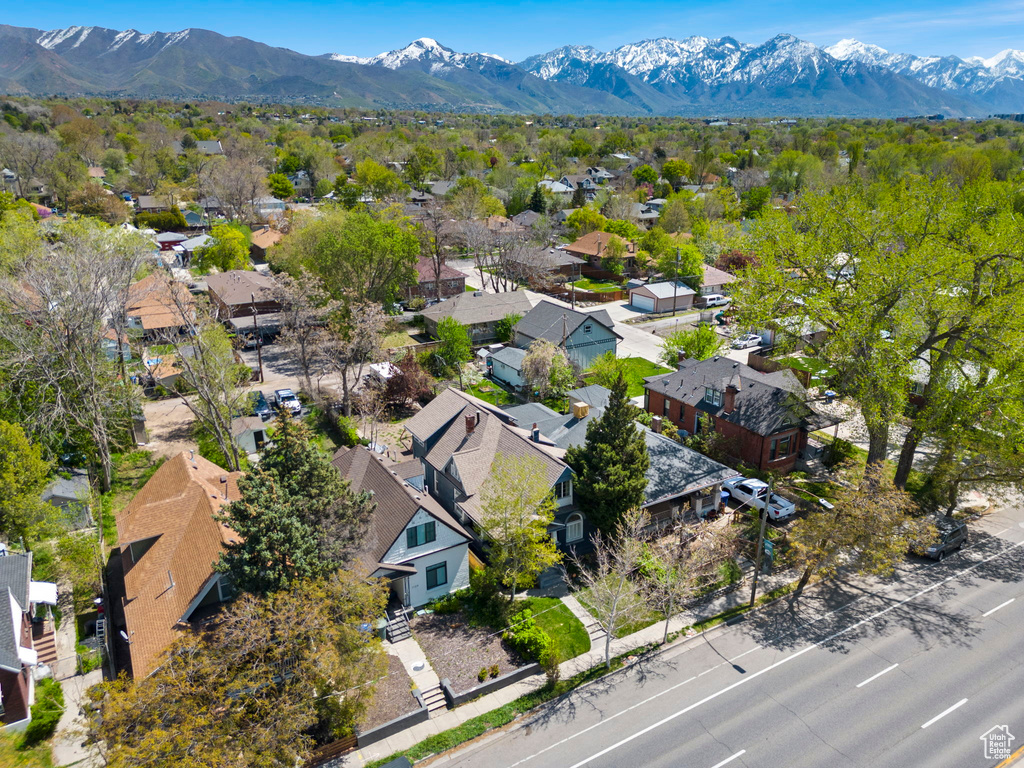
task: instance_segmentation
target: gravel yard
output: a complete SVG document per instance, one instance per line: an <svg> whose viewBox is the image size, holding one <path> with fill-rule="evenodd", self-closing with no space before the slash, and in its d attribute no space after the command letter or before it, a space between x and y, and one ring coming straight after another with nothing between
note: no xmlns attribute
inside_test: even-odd
<svg viewBox="0 0 1024 768"><path fill-rule="evenodd" d="M478 675L481 668L489 668L497 663L500 675L509 672L525 663L519 656L508 649L498 636L492 636L490 629L470 626L462 612L450 614L429 614L415 618L410 624L416 639L439 678L448 678L456 692L465 691L479 684Z"/></svg>
<svg viewBox="0 0 1024 768"><path fill-rule="evenodd" d="M389 654L387 676L376 683L373 699L364 713L359 726L361 731L370 730L417 709L419 704L411 692L412 682L400 659Z"/></svg>

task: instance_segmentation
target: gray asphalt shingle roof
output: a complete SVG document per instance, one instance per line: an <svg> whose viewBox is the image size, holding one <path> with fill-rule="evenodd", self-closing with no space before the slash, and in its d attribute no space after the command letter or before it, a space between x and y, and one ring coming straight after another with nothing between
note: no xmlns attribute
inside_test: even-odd
<svg viewBox="0 0 1024 768"><path fill-rule="evenodd" d="M715 357L703 361L685 360L676 372L652 376L645 379L645 389L665 395L670 398L687 404L760 435L770 435L788 427L817 428L828 418L818 414L806 403L807 392L790 370L785 369L771 373L762 373L744 364L725 357ZM739 390L735 395L734 410L728 414L724 412L724 405L716 406L704 400L708 388L724 393L730 384Z"/></svg>
<svg viewBox="0 0 1024 768"><path fill-rule="evenodd" d="M465 326L498 321L510 314L524 314L530 311L532 303L523 290L494 294L477 291L459 294L424 310L423 316L436 322L446 317L452 317Z"/></svg>
<svg viewBox="0 0 1024 768"><path fill-rule="evenodd" d="M489 356L493 359L517 371L521 370L526 351L522 349L514 347L505 347Z"/></svg>
<svg viewBox="0 0 1024 768"><path fill-rule="evenodd" d="M29 584L31 575L32 557L31 553L11 554L0 557L0 599L3 603L0 607L0 668L16 673L21 671L22 663L18 656L19 639L16 633L20 626L20 616L16 628L9 604L9 595L13 597L24 612L29 604Z"/></svg>
<svg viewBox="0 0 1024 768"><path fill-rule="evenodd" d="M621 338L614 330L614 323L605 309L589 313L583 313L545 301L541 301L524 315L515 326L515 332L532 340L543 339L558 344L587 321L597 322L609 329L617 338Z"/></svg>

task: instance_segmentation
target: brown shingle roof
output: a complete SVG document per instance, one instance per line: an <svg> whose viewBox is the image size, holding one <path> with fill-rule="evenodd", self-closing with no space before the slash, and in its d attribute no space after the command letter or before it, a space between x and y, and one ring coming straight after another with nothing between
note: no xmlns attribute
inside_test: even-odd
<svg viewBox="0 0 1024 768"><path fill-rule="evenodd" d="M333 457L332 464L350 482L353 492L372 491L375 507L355 560L360 571L368 577L384 566L383 559L392 545L420 508L443 524L469 539L469 535L461 525L428 494L408 485L385 459L362 447L354 448L341 448Z"/></svg>
<svg viewBox="0 0 1024 768"><path fill-rule="evenodd" d="M155 330L180 327L188 323L179 306L191 315L194 311L194 301L186 286L179 282L171 281L159 274L152 274L130 286L126 316L138 318L145 330Z"/></svg>
<svg viewBox="0 0 1024 768"><path fill-rule="evenodd" d="M239 498L237 482L242 473L230 473L198 455L192 460L183 452L165 462L117 517L116 522L125 580L125 618L131 638L130 651L134 677L140 678L150 673L164 649L173 642L190 605L213 575L212 566L219 557L225 542L238 539L238 534L212 517L225 504L222 477L227 477L227 494L230 500ZM137 562L133 563L127 544L155 539Z"/></svg>
<svg viewBox="0 0 1024 768"><path fill-rule="evenodd" d="M571 244L565 246L564 250L574 255L597 256L602 255L606 250L611 238L615 238L626 244L626 256L635 255L636 249L635 243L627 241L617 235L605 232L591 232L579 238Z"/></svg>
<svg viewBox="0 0 1024 768"><path fill-rule="evenodd" d="M703 274L702 285L722 285L736 282L739 278L729 273L709 265L703 265Z"/></svg>
<svg viewBox="0 0 1024 768"><path fill-rule="evenodd" d="M279 243L283 237L282 232L265 227L254 232L251 237L252 245L265 250Z"/></svg>
<svg viewBox="0 0 1024 768"><path fill-rule="evenodd" d="M419 283L426 282L433 282L435 279L434 267L432 259L422 258L417 261L416 268ZM465 279L465 275L461 272L446 264L442 264L440 275L441 280L450 279Z"/></svg>
<svg viewBox="0 0 1024 768"><path fill-rule="evenodd" d="M533 304L523 290L493 294L480 291L460 294L424 310L423 316L438 322L445 317L451 316L464 325L472 325L497 321L510 314L524 314L532 308Z"/></svg>
<svg viewBox="0 0 1024 768"><path fill-rule="evenodd" d="M206 282L210 292L216 295L226 306L236 306L250 303L253 293L257 302L268 302L276 300L276 283L271 277L255 271L243 270L233 270L208 276Z"/></svg>

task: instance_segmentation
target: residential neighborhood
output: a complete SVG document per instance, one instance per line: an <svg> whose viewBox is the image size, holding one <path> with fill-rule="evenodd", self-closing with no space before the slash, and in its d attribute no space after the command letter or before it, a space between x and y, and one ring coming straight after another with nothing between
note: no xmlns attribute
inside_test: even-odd
<svg viewBox="0 0 1024 768"><path fill-rule="evenodd" d="M985 610L1016 626L1024 544L1021 283L1018 189L1024 161L1014 120L889 127L866 120L631 121L421 113L152 102L147 109L101 100L10 98L0 146L0 478L0 591L7 587L11 621L0 622L0 743L51 766L206 764L210 765L403 766L444 753L467 764L621 765L620 739L637 739L643 764L721 765L757 749L740 728L711 745L686 707L761 716L838 705L819 691L861 689L886 667L926 681L929 653L946 665L938 678L974 702L986 693L954 677L977 655L1013 647ZM739 703L729 692L764 673L775 695ZM901 741L888 732L874 765L897 765ZM916 719L944 692L931 688L906 702ZM659 718L678 717L687 740L669 744ZM44 169L25 160L40 141L53 152ZM949 153L926 168L907 145ZM591 727L605 740L590 746L568 735ZM663 696L667 711L651 721L646 698ZM58 157L82 166L79 174L54 175ZM927 603L927 621L905 606Z"/></svg>

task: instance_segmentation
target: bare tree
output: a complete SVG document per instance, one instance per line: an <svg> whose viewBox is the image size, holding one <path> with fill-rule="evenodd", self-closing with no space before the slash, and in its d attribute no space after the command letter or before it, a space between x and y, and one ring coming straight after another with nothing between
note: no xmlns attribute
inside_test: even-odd
<svg viewBox="0 0 1024 768"><path fill-rule="evenodd" d="M176 353L175 364L181 371L175 386L176 391L202 427L210 433L225 457L230 470L240 470L240 453L232 434L231 425L233 418L243 411L248 393L247 386L251 378L251 370L244 364L236 361L230 339L224 327L214 319L205 306L193 312L180 283L170 283L168 294L172 299L188 330L188 334L167 336L166 341L174 346Z"/></svg>
<svg viewBox="0 0 1024 768"><path fill-rule="evenodd" d="M259 199L267 195L265 158L262 149L251 142L242 142L232 148L227 155L225 161L214 166L210 173L210 184L222 207L229 218L236 221L254 217Z"/></svg>
<svg viewBox="0 0 1024 768"><path fill-rule="evenodd" d="M638 618L648 608L636 581L636 570L642 554L644 529L648 517L639 510L630 510L620 521L613 536L608 538L595 534L593 538L594 548L591 566L574 554L572 558L580 574L580 578L587 591L586 601L591 613L605 633L605 667L610 668L612 639L615 634Z"/></svg>
<svg viewBox="0 0 1024 768"><path fill-rule="evenodd" d="M381 425L388 408L388 403L382 386L377 381L371 381L359 389L355 396L356 406L363 421L363 428L364 436L373 444L377 444Z"/></svg>
<svg viewBox="0 0 1024 768"><path fill-rule="evenodd" d="M277 277L276 295L282 306L282 343L293 352L298 362L306 392L313 394L312 376L327 367L329 345L331 334L329 327L330 318L340 311L341 303L333 299L325 288L321 279L303 268L297 278L284 273Z"/></svg>
<svg viewBox="0 0 1024 768"><path fill-rule="evenodd" d="M106 338L112 326L117 330L125 311L129 288L152 247L142 237L87 220L68 221L46 239L37 225L27 222L6 226L0 244L0 261L15 264L13 276L0 284L0 366L7 381L0 398L7 399L33 429L44 429L70 440L83 433L90 437L100 469L101 487L108 491L112 481L112 446L117 440L128 441L131 420L139 394L123 374L123 367L105 353Z"/></svg>
<svg viewBox="0 0 1024 768"><path fill-rule="evenodd" d="M420 224L419 232L421 245L421 252L424 257L430 260L434 276L435 298L441 299L441 273L448 257L448 253L455 242L457 233L455 224L447 207L435 201L424 208L424 216Z"/></svg>
<svg viewBox="0 0 1024 768"><path fill-rule="evenodd" d="M341 381L343 410L346 417L351 416L351 404L353 391L361 380L365 366L384 358L383 340L387 317L379 303L357 300L349 303L347 310L347 320L339 324L335 331L334 339L329 348L330 367L338 373Z"/></svg>
<svg viewBox="0 0 1024 768"><path fill-rule="evenodd" d="M25 197L26 184L34 177L41 176L48 162L54 158L57 152L57 143L51 137L34 132L0 134L0 165L5 166L17 175L16 186L19 197Z"/></svg>
<svg viewBox="0 0 1024 768"><path fill-rule="evenodd" d="M680 525L680 536L678 540L673 537L668 537L659 542L651 542L646 549L640 573L640 586L649 604L655 605L666 621L662 643L668 642L669 619L716 573L717 567L733 554L734 539L727 530L705 521L692 525Z"/></svg>

